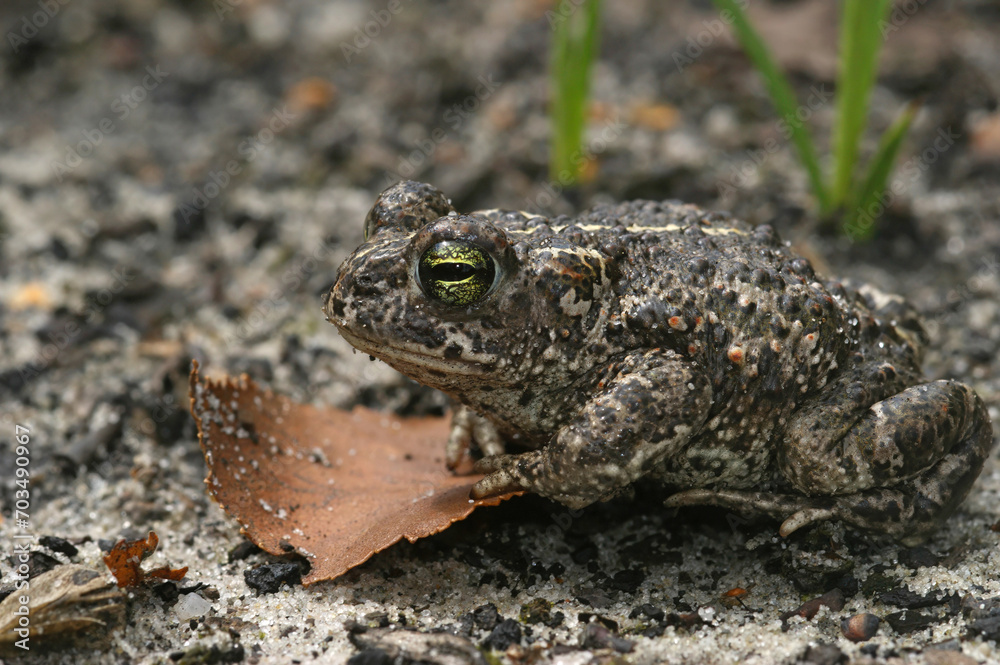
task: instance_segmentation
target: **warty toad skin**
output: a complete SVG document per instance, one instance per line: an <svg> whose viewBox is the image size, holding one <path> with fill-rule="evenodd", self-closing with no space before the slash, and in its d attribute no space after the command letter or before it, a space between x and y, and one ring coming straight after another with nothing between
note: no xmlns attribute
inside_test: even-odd
<svg viewBox="0 0 1000 665"><path fill-rule="evenodd" d="M834 519L912 544L925 538L967 495L993 445L992 425L982 400L965 384L948 380L924 382L918 365L927 339L917 313L904 301L867 286L852 288L816 275L808 260L795 255L768 225L752 227L726 216L675 202L635 201L552 219L515 211L490 210L458 215L442 192L423 183L401 182L380 194L366 221L366 240L343 264L325 302L325 314L349 343L422 383L444 391L458 403L447 448L448 464L454 468L473 444L483 455L476 467L487 475L473 487L476 498L527 489L575 508L615 496L640 478L656 479L675 490L667 505L713 504L744 514L764 514L783 521L783 536L811 522Z"/></svg>

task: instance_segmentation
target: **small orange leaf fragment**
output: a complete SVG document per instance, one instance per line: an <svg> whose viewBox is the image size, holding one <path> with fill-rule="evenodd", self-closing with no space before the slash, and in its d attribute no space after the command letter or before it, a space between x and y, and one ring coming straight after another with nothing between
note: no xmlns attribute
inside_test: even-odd
<svg viewBox="0 0 1000 665"><path fill-rule="evenodd" d="M200 380L195 362L190 379L191 406L208 469L207 488L224 510L241 524L243 533L265 551L280 556L294 549L311 561L311 571L302 579L304 585L335 578L404 538L411 542L439 532L472 513L478 506L495 505L512 495L473 501L468 497L472 486L482 475L455 476L446 469L443 453L449 427L446 418L401 418L359 407L350 412L301 404L263 390L245 375L236 380Z"/></svg>
<svg viewBox="0 0 1000 665"><path fill-rule="evenodd" d="M188 567L184 567L179 569L173 569L167 566L150 570L144 574L149 578L157 578L175 581L179 581L183 579L188 571Z"/></svg>
<svg viewBox="0 0 1000 665"><path fill-rule="evenodd" d="M141 539L130 541L123 539L119 540L103 558L105 563L116 579L118 587L134 587L140 585L147 577L152 577L177 581L183 579L187 572L188 568L172 569L168 567L162 567L144 573L141 568L141 562L154 552L158 544L158 535L150 530L146 539Z"/></svg>
<svg viewBox="0 0 1000 665"><path fill-rule="evenodd" d="M286 92L285 99L294 110L311 111L317 111L325 109L330 106L337 96L337 89L330 81L317 77L310 77L297 82Z"/></svg>
<svg viewBox="0 0 1000 665"><path fill-rule="evenodd" d="M674 106L668 104L642 103L632 107L630 119L634 125L655 131L666 131L672 129L679 123L681 118L680 111Z"/></svg>
<svg viewBox="0 0 1000 665"><path fill-rule="evenodd" d="M32 308L47 310L53 309L53 300L46 285L40 282L30 282L15 290L9 302L10 308L14 310L22 310Z"/></svg>
<svg viewBox="0 0 1000 665"><path fill-rule="evenodd" d="M747 588L737 587L732 588L722 594L721 603L726 607L732 608L743 604L742 598L746 597L750 592L754 585L755 584L750 584Z"/></svg>

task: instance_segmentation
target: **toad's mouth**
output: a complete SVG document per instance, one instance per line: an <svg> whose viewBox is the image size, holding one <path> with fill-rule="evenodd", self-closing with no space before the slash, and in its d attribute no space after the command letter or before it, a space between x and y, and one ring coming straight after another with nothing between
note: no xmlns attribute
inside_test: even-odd
<svg viewBox="0 0 1000 665"><path fill-rule="evenodd" d="M402 373L413 376L415 369L419 369L423 383L423 372L441 373L442 378L449 376L482 376L494 369L497 363L496 355L468 352L463 349L454 357L443 357L444 349L449 348L446 344L440 347L442 351L438 356L430 352L424 347L414 343L378 341L362 336L344 326L344 322L332 317L331 319L341 336L352 346L358 350L382 360Z"/></svg>

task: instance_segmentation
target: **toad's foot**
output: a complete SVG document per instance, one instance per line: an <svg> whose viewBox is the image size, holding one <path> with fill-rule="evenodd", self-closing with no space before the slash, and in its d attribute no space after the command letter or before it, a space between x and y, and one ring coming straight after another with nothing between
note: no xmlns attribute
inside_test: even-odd
<svg viewBox="0 0 1000 665"><path fill-rule="evenodd" d="M813 499L791 495L783 495L758 492L749 492L722 490L694 489L674 494L665 501L666 506L672 508L699 505L709 505L724 508L745 516L752 517L763 515L783 521L779 531L781 536L786 537L803 526L840 517L829 499Z"/></svg>
<svg viewBox="0 0 1000 665"><path fill-rule="evenodd" d="M620 469L613 467L598 467L585 479L573 475L568 481L555 472L546 450L536 450L518 454L507 454L481 459L476 463L475 471L489 474L473 486L470 496L476 499L490 497L513 492L526 491L537 493L573 509L581 509L599 500L606 500L622 492L630 480Z"/></svg>
<svg viewBox="0 0 1000 665"><path fill-rule="evenodd" d="M526 490L528 483L518 479L536 475L531 469L540 462L538 450L527 453L498 455L484 458L478 461L475 466L475 472L488 475L473 486L471 493L471 498L478 499Z"/></svg>
<svg viewBox="0 0 1000 665"><path fill-rule="evenodd" d="M451 470L456 469L465 457L474 442L486 457L501 455L504 451L504 444L498 432L492 423L467 407L458 404L453 413L450 432L445 452L447 467Z"/></svg>

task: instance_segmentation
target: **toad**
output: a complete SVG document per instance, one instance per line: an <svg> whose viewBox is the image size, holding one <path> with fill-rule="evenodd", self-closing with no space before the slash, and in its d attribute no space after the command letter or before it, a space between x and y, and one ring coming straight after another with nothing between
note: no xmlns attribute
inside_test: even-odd
<svg viewBox="0 0 1000 665"><path fill-rule="evenodd" d="M642 477L673 489L667 506L705 504L781 520L782 536L815 522L836 519L858 529L885 533L908 545L925 539L965 498L994 444L990 419L981 398L968 386L952 380L924 381L919 365L928 338L915 309L903 300L868 285L849 286L820 276L766 225L755 226L678 202L637 201L595 207L578 216L545 217L517 211L487 210L459 215L441 191L425 183L401 182L381 193L365 221L365 241L343 264L325 302L324 313L349 343L424 384L445 392L457 403L445 457L452 469L473 449L482 455L475 468L486 475L472 489L473 498L529 490L576 509L620 494Z"/></svg>

